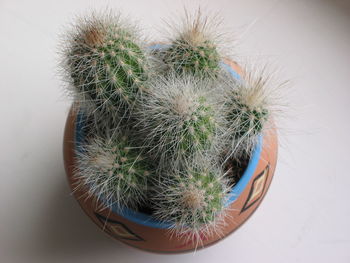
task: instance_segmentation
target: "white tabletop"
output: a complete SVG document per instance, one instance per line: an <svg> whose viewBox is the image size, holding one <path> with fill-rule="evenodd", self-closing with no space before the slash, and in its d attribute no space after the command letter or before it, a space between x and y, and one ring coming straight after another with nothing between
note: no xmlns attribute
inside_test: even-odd
<svg viewBox="0 0 350 263"><path fill-rule="evenodd" d="M233 1L226 0L204 1L149 0L145 1L128 0L112 1L74 1L70 0L50 1L37 0L27 1L0 0L0 110L2 114L0 134L0 170L1 174L0 195L0 262L134 262L350 262L350 175L347 169L350 162L350 116L350 1L314 0L285 1L259 0ZM154 40L158 40L162 20L181 10L184 5L193 10L200 1L206 10L221 12L225 27L232 30L235 41L233 52L239 61L262 65L269 61L281 80L290 79L289 88L283 92L289 105L283 119L279 120L280 132L280 144L279 160L274 180L264 202L246 224L226 239L212 247L195 253L179 255L156 255L135 250L108 238L85 215L71 196L65 177L62 156L62 142L63 130L70 103L63 93L63 85L56 73L58 57L57 52L58 35L77 13L82 13L92 7L103 8L108 4L136 18Z"/></svg>

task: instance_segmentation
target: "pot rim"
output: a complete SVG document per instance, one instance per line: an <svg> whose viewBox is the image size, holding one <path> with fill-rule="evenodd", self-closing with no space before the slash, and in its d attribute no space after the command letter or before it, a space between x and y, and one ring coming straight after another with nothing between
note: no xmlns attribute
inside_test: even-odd
<svg viewBox="0 0 350 263"><path fill-rule="evenodd" d="M229 198L225 201L225 207L232 205L238 198L244 190L253 176L259 161L261 155L263 142L263 138L262 133L258 139L257 144L254 149L246 169L243 174L239 181L233 186L229 194ZM135 211L131 209L125 207L121 209L117 205L113 205L108 207L113 213L117 214L134 223L145 226L153 228L168 229L174 226L174 223L170 222L162 222L153 218L151 215L140 212ZM74 150L77 151L79 147L82 143L84 139L83 129L84 125L84 117L82 113L78 112L75 124L74 136L75 140L74 146ZM241 79L240 75L229 65L223 61L220 62L220 66L229 72L232 76L238 80ZM149 45L149 49L155 50L164 49L170 45L159 44L155 44L150 46Z"/></svg>

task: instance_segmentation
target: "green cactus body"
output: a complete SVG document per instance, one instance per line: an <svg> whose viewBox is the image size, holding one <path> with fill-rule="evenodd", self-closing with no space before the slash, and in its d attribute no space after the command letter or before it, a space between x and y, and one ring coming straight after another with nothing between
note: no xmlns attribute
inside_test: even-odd
<svg viewBox="0 0 350 263"><path fill-rule="evenodd" d="M200 231L205 231L208 226L217 224L224 211L224 206L227 196L228 188L226 183L220 176L220 169L212 169L190 168L185 171L177 173L164 181L160 186L161 188L154 198L156 207L155 216L160 220L174 223L174 230L179 233L187 232L196 233Z"/></svg>
<svg viewBox="0 0 350 263"><path fill-rule="evenodd" d="M216 77L220 69L219 64L220 60L220 56L217 50L215 45L208 40L201 42L196 45L193 44L188 41L179 39L181 40L175 40L165 52L164 57L164 62L168 65L179 74L188 73L198 76L203 77Z"/></svg>
<svg viewBox="0 0 350 263"><path fill-rule="evenodd" d="M136 96L144 87L144 83L147 78L147 64L144 51L136 42L136 37L133 32L126 27L120 24L119 21L105 21L96 19L82 26L77 34L73 37L71 46L67 53L69 69L77 93L81 96L83 101L89 101L94 103L93 110L97 109L118 114L122 117L128 117L128 111L133 104Z"/></svg>
<svg viewBox="0 0 350 263"><path fill-rule="evenodd" d="M238 99L234 99L227 104L228 108L229 108L228 112L227 119L229 123L233 123L235 125L240 124L236 127L236 131L233 135L237 138L242 138L248 134L252 135L256 135L260 134L266 121L268 117L268 110L263 108L255 108L251 109L248 105L241 103Z"/></svg>
<svg viewBox="0 0 350 263"><path fill-rule="evenodd" d="M149 166L139 153L132 148L125 137L117 140L108 140L96 139L91 143L85 146L84 150L78 152L78 167L77 174L82 180L83 184L90 188L90 193L105 200L109 205L116 204L119 208L128 207L137 208L144 200L146 196L147 185L147 181L150 174Z"/></svg>
<svg viewBox="0 0 350 263"><path fill-rule="evenodd" d="M206 104L206 98L200 97L198 102L198 106L190 116L185 117L184 121L183 121L181 138L179 144L179 149L183 152L185 156L189 156L193 153L195 148L202 150L209 148L212 142L213 137L215 133L215 124L213 120L213 110L211 106Z"/></svg>
<svg viewBox="0 0 350 263"><path fill-rule="evenodd" d="M227 122L227 128L226 135L228 146L231 150L229 156L240 159L251 154L258 141L259 135L265 131L272 111L267 89L266 88L266 79L260 76L261 77L255 79L252 75L247 75L245 80L239 81L227 82L225 89L227 89L225 95L223 112Z"/></svg>
<svg viewBox="0 0 350 263"><path fill-rule="evenodd" d="M192 76L183 77L175 76L169 76L169 78L159 78L154 83L150 83L151 88L149 93L140 104L138 120L142 133L141 137L144 138L144 145L148 147L154 156L160 159L159 164L160 168L173 162L180 163L184 161L198 153L202 153L210 149L215 146L217 129L217 116L214 103L209 100L207 92L199 89L208 85Z"/></svg>

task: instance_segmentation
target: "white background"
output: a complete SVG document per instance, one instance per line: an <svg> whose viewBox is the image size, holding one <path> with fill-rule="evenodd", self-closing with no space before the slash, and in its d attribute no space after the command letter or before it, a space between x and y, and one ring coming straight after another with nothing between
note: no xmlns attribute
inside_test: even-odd
<svg viewBox="0 0 350 263"><path fill-rule="evenodd" d="M200 1L205 9L221 13L226 28L232 30L235 41L233 52L239 61L261 64L268 62L278 69L280 80L291 80L285 96L290 106L281 121L279 163L270 189L261 206L245 225L228 238L214 246L194 253L179 255L156 255L135 250L108 238L86 217L70 194L65 177L62 158L62 139L64 126L70 102L63 94L63 84L56 72L59 58L57 54L59 35L76 14L80 14L92 7L103 8L107 5L121 10L140 21L150 38L157 39L163 23L161 19L170 17L185 6L194 11L199 1L152 0L140 1L74 1L70 0L50 1L26 1L0 0L0 110L1 114L0 141L0 262L182 262L350 262L350 176L348 168L350 161L349 119L350 109L350 1L291 1L251 0L240 1L226 0Z"/></svg>

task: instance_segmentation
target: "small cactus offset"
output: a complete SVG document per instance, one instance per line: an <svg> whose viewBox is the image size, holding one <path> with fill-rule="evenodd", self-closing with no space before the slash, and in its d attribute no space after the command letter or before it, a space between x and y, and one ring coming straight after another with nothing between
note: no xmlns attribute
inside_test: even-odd
<svg viewBox="0 0 350 263"><path fill-rule="evenodd" d="M68 45L64 48L65 60L65 69L72 80L74 94L83 106L87 107L89 113L99 113L98 117L105 118L107 114L113 117L112 120L123 118L128 118L136 96L144 89L144 84L148 76L146 55L139 40L136 27L124 21L118 16L107 13L105 14L94 14L87 18L81 19L76 25L73 30L68 36Z"/></svg>
<svg viewBox="0 0 350 263"><path fill-rule="evenodd" d="M209 235L214 231L219 231L220 220L225 215L225 202L228 196L229 188L227 181L224 176L222 171L214 166L202 166L209 162L203 158L197 160L194 164L185 166L184 170L174 170L172 174L160 181L153 199L155 210L155 217L163 221L173 223L173 227L176 234L188 234L198 240L198 236Z"/></svg>
<svg viewBox="0 0 350 263"><path fill-rule="evenodd" d="M170 45L163 53L163 59L166 65L172 70L173 70L179 74L188 73L201 77L208 78L206 77L216 78L220 70L220 64L221 56L218 49L214 35L211 31L209 17L203 17L199 9L198 12L193 16L187 13L185 23L183 23L182 28L178 30L177 35L170 40Z"/></svg>
<svg viewBox="0 0 350 263"><path fill-rule="evenodd" d="M217 131L217 123L219 118L217 114L217 106L212 99L214 95L210 96L210 82L201 80L189 75L180 77L175 74L170 74L166 78L162 77L156 78L150 85L150 90L148 95L144 97L140 104L138 119L140 129L144 139L144 143L150 150L152 154L158 156L160 160L160 164L168 165L169 161L178 163L184 161L198 153L208 150L215 146Z"/></svg>
<svg viewBox="0 0 350 263"><path fill-rule="evenodd" d="M262 74L256 77L252 74L247 74L244 80L233 80L225 82L224 87L225 92L224 93L224 112L227 123L227 129L226 133L231 149L231 155L235 155L238 157L244 155L249 156L257 143L259 135L265 130L272 114L271 100L271 95L268 91L268 85L269 79Z"/></svg>
<svg viewBox="0 0 350 263"><path fill-rule="evenodd" d="M90 196L95 196L109 206L115 205L121 209L128 207L136 209L145 201L147 186L147 181L150 174L150 165L144 160L142 156L137 150L130 146L128 138L120 136L112 139L93 138L91 142L77 149L77 169L75 173L82 184L88 187Z"/></svg>
<svg viewBox="0 0 350 263"><path fill-rule="evenodd" d="M239 181L261 136L270 126L274 111L271 101L269 78L256 71L242 73L237 65L230 67L231 60L222 58L222 44L211 22L199 11L193 16L187 14L183 26L170 39L170 43L153 45L147 49L135 26L110 13L95 14L80 20L68 35L68 40L64 50L64 69L79 112L82 116L84 139L76 146L75 175L90 197L95 197L105 207L129 208L149 213L159 223L170 225L175 234L184 235L200 242L202 235L209 236L214 233L220 233L220 227L227 210L227 202L232 194L232 186ZM79 135L79 129L78 124L75 131Z"/></svg>

